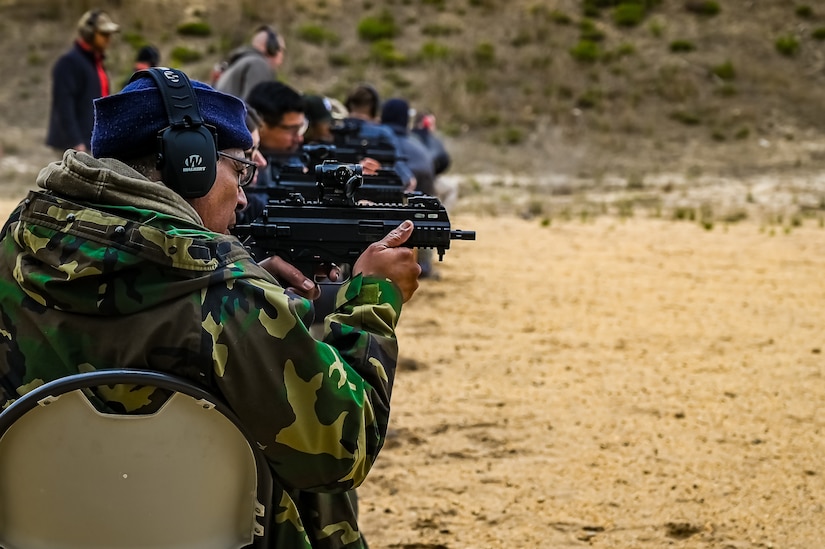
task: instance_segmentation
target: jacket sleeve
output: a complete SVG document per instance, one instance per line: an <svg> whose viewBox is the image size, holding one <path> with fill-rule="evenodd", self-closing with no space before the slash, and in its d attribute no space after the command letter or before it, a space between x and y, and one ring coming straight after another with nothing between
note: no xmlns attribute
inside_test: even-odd
<svg viewBox="0 0 825 549"><path fill-rule="evenodd" d="M448 170L451 164L451 158L443 142L435 136L432 136L434 143L432 148L434 169L436 175L440 175Z"/></svg>
<svg viewBox="0 0 825 549"><path fill-rule="evenodd" d="M338 492L358 486L365 478L384 441L389 415L391 390L397 359L397 346L394 332L402 302L399 290L389 281L354 277L339 290L339 310L328 318L325 341L315 340L301 321L311 305L308 301L288 293L275 283L264 279L248 278L208 289L203 301L203 332L207 333L213 356L216 383L228 402L248 427L270 461L276 475L284 486L300 490Z"/></svg>
<svg viewBox="0 0 825 549"><path fill-rule="evenodd" d="M75 58L71 56L63 56L56 63L52 72L52 103L53 115L57 117L56 122L72 147L86 142L89 138L83 136L76 105L82 92L80 80L84 77L84 68L78 65Z"/></svg>

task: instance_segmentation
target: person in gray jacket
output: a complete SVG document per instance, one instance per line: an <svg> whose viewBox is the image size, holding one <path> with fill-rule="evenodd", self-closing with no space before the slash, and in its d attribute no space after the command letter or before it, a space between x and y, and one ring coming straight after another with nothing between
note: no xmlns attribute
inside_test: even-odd
<svg viewBox="0 0 825 549"><path fill-rule="evenodd" d="M263 81L277 80L277 71L283 63L286 47L283 39L271 26L261 26L254 32L250 45L233 51L217 79L215 83L215 89L232 95L245 100L253 87Z"/></svg>

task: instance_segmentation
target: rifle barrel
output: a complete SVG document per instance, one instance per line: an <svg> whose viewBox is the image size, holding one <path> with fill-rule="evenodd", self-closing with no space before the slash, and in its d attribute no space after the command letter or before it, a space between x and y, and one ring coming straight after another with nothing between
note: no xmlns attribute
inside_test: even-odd
<svg viewBox="0 0 825 549"><path fill-rule="evenodd" d="M450 230L450 240L476 240L476 231L458 230Z"/></svg>

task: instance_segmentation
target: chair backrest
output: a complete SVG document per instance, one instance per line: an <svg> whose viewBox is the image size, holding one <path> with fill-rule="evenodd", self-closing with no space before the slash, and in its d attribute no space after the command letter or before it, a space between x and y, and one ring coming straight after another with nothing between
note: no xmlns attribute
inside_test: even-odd
<svg viewBox="0 0 825 549"><path fill-rule="evenodd" d="M101 549L154 548L225 549L264 545L272 479L263 455L228 408L211 395L187 381L166 374L134 370L107 370L69 376L46 384L21 397L0 414L0 547L7 549ZM124 383L159 387L173 392L157 413L149 415L122 415L99 412L84 395L83 388Z"/></svg>

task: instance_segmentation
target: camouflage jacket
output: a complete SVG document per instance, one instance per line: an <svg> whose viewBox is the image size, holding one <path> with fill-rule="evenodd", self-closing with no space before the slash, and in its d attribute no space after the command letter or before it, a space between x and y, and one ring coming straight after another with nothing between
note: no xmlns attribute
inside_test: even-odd
<svg viewBox="0 0 825 549"><path fill-rule="evenodd" d="M121 162L68 151L62 161L43 168L36 183L44 190L31 192L12 214L0 238L0 406L5 407L18 396L48 381L71 373L116 367L146 368L187 376L225 399L264 449L276 478L273 503L275 517L269 534L276 547L364 548L348 492L363 481L384 441L398 349L394 333L401 309L401 294L390 281L355 277L338 293L336 311L327 318L323 342L312 338L303 320L312 303L282 289L271 275L257 265L234 237L208 232L195 211L170 189L149 181ZM101 395L113 409L142 412L153 408L153 394L114 388Z"/></svg>

